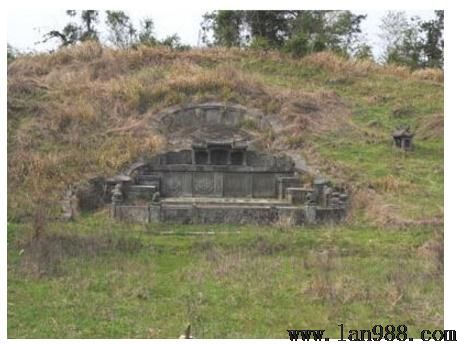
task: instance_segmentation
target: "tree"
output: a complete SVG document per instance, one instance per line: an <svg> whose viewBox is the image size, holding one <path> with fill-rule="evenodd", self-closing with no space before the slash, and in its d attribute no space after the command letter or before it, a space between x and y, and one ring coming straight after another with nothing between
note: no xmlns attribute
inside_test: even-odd
<svg viewBox="0 0 457 345"><path fill-rule="evenodd" d="M444 25L444 11L435 11L435 18L428 21L422 21L417 17L413 17L408 20L404 12L395 12L389 11L386 16L382 18L381 29L382 32L380 36L384 43L384 50L383 59L385 63L394 63L408 66L412 68L435 67L443 68L444 59L443 53L444 47L443 33Z"/></svg>
<svg viewBox="0 0 457 345"><path fill-rule="evenodd" d="M138 37L138 43L144 45L148 46L152 46L157 45L157 41L155 37L154 36L154 24L152 19L150 18L144 18L141 22Z"/></svg>
<svg viewBox="0 0 457 345"><path fill-rule="evenodd" d="M352 54L355 58L365 60L374 60L374 56L373 53L372 48L369 44L364 41L359 41L361 42L357 43L353 49Z"/></svg>
<svg viewBox="0 0 457 345"><path fill-rule="evenodd" d="M381 18L381 23L379 27L381 31L379 37L383 46L384 54L384 60L387 56L389 51L400 45L403 38L403 34L409 27L405 12L399 11L388 11L386 15Z"/></svg>
<svg viewBox="0 0 457 345"><path fill-rule="evenodd" d="M202 24L203 40L206 44L227 47L249 45L249 47L267 49L267 48L282 49L296 56L300 56L310 53L327 49L348 54L356 41L357 35L361 33L360 25L366 15L356 15L349 11L294 11L216 11L205 14ZM212 41L208 40L210 32L214 36Z"/></svg>
<svg viewBox="0 0 457 345"><path fill-rule="evenodd" d="M96 30L95 31L95 26L98 22L99 11L91 10L84 10L82 11L81 12L81 20L83 24L80 39L80 41L94 40L98 41L98 34Z"/></svg>
<svg viewBox="0 0 457 345"><path fill-rule="evenodd" d="M108 41L115 46L119 48L125 49L131 47L135 43L137 39L136 34L136 30L130 20L129 16L122 11L106 11L106 18L105 22L108 28Z"/></svg>
<svg viewBox="0 0 457 345"><path fill-rule="evenodd" d="M299 32L286 41L283 50L288 53L295 57L301 57L309 53L311 50L309 38L306 34Z"/></svg>
<svg viewBox="0 0 457 345"><path fill-rule="evenodd" d="M75 43L79 40L80 34L80 28L75 22L70 22L60 31L56 30L52 30L45 34L43 42L47 42L48 40L56 38L60 40L60 47L68 46ZM76 14L76 10L67 10L66 13L69 16L73 18Z"/></svg>
<svg viewBox="0 0 457 345"><path fill-rule="evenodd" d="M326 49L326 13L329 11L299 11L292 25L292 33L291 42L285 48L293 44L295 45L294 51L301 51L302 55L308 54L312 52L318 52Z"/></svg>
<svg viewBox="0 0 457 345"><path fill-rule="evenodd" d="M230 47L240 47L243 41L242 36L242 28L244 20L244 11L214 11L210 13L205 13L201 25L203 34L202 39L204 43L210 46L212 45ZM212 30L213 40L211 40L208 36Z"/></svg>
<svg viewBox="0 0 457 345"><path fill-rule="evenodd" d="M175 34L168 36L164 39L165 40L160 41L160 45L166 46L172 48L172 49L183 50L190 49L190 46L184 45L181 42L181 40L179 36L175 33Z"/></svg>
<svg viewBox="0 0 457 345"><path fill-rule="evenodd" d="M419 17L412 17L409 21L407 18L405 12L401 12L389 11L381 20L380 30L381 29L380 39L384 42L384 52L382 58L385 63L392 63L409 66L409 67L416 68L421 67L423 63L422 46Z"/></svg>
<svg viewBox="0 0 457 345"><path fill-rule="evenodd" d="M282 47L285 41L290 35L290 21L293 17L292 11L246 11L245 17L245 21L249 29L250 35L248 38L253 39L251 40L262 38L268 42L269 46L275 48Z"/></svg>
<svg viewBox="0 0 457 345"><path fill-rule="evenodd" d="M367 15L356 15L349 11L298 11L296 18L292 21L291 37L286 41L284 50L291 53L296 56L302 56L314 52L329 50L347 56L351 55L355 56L356 52L362 48L362 42L365 50L370 49L367 43L362 40L361 30L360 25Z"/></svg>
<svg viewBox="0 0 457 345"><path fill-rule="evenodd" d="M366 15L356 15L349 11L331 11L327 13L327 26L326 30L329 34L326 41L329 49L349 56L354 48L354 44L357 44L361 33L361 22L366 19Z"/></svg>
<svg viewBox="0 0 457 345"><path fill-rule="evenodd" d="M11 45L8 42L7 45L7 63L9 63L15 60L19 53L16 48L15 48Z"/></svg>
<svg viewBox="0 0 457 345"><path fill-rule="evenodd" d="M280 47L289 34L289 19L291 11L260 11L214 11L203 16L203 20L201 24L203 35L203 42L210 46L238 47L253 43L256 47L258 42L262 42L263 47L266 42L269 47ZM212 33L212 39L209 37Z"/></svg>
<svg viewBox="0 0 457 345"><path fill-rule="evenodd" d="M443 68L444 60L444 40L443 36L444 24L444 11L440 10L435 11L435 18L429 21L423 22L421 25L421 31L425 34L425 38L423 44L423 49L426 61L425 63L426 67L436 67Z"/></svg>
<svg viewBox="0 0 457 345"><path fill-rule="evenodd" d="M96 30L95 31L95 26L98 22L98 11L90 10L82 11L81 10L80 19L83 25L79 25L73 21L68 23L61 31L55 30L50 31L45 34L43 42L47 42L48 40L56 38L60 40L60 47L62 47L74 44L78 42L89 40L98 40L98 34ZM77 10L67 10L66 13L69 17L74 18L77 14Z"/></svg>

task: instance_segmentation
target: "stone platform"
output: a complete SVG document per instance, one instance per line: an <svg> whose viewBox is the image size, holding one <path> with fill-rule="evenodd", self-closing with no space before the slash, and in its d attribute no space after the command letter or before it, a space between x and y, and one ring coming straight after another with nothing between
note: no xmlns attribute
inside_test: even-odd
<svg viewBox="0 0 457 345"><path fill-rule="evenodd" d="M145 205L113 205L111 212L114 217L130 222L151 223L164 222L184 224L215 224L219 223L236 224L272 224L277 223L289 225L301 225L323 223L334 223L340 221L345 215L345 210L341 208L325 208L314 205L302 205L298 206L292 205L286 200L268 199L228 198L223 199L215 198L170 198L159 202Z"/></svg>

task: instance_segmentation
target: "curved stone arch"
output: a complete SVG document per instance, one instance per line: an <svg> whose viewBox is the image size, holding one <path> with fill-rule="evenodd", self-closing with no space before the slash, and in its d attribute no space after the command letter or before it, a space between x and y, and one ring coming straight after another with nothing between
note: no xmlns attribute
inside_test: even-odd
<svg viewBox="0 0 457 345"><path fill-rule="evenodd" d="M167 108L158 113L154 120L156 126L162 129L162 132L173 133L184 129L188 131L208 128L219 127L234 130L239 129L248 123L260 129L272 128L266 116L260 110L252 108L248 108L238 104L215 102L211 103L188 104Z"/></svg>

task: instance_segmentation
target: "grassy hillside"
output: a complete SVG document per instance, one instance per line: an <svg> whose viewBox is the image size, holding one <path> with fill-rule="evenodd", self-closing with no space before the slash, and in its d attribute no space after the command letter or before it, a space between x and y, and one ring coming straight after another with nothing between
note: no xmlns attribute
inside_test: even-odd
<svg viewBox="0 0 457 345"><path fill-rule="evenodd" d="M443 90L443 73L437 70L409 71L402 67L381 66L365 61L350 61L324 52L296 60L277 53L230 50L194 50L179 52L154 47L120 52L88 44L47 54L20 57L8 65L8 337L177 337L190 322L196 337L286 337L286 328L327 328L334 337L341 321L351 327L368 327L375 323L407 324L412 329L443 326ZM246 124L268 150L301 154L315 174L323 174L350 189L351 209L347 223L334 227L299 228L242 226L136 226L112 223L104 210L83 216L72 224L56 220L62 192L67 185L96 175L110 175L142 155L166 149L166 140L149 127L159 110L184 102L226 101L261 109L275 124L273 132L264 133ZM415 150L405 154L392 148L390 133L398 124L409 124L416 131Z"/></svg>

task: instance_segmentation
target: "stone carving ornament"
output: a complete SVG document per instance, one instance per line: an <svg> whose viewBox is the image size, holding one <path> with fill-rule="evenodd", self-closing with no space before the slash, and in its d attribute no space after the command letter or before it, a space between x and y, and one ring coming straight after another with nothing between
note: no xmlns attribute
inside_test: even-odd
<svg viewBox="0 0 457 345"><path fill-rule="evenodd" d="M180 195L182 191L182 183L180 178L175 176L170 176L166 181L165 185L166 187L167 194L174 195Z"/></svg>
<svg viewBox="0 0 457 345"><path fill-rule="evenodd" d="M193 181L195 193L207 195L210 194L214 192L214 181L212 177L213 176L200 175L196 174Z"/></svg>

